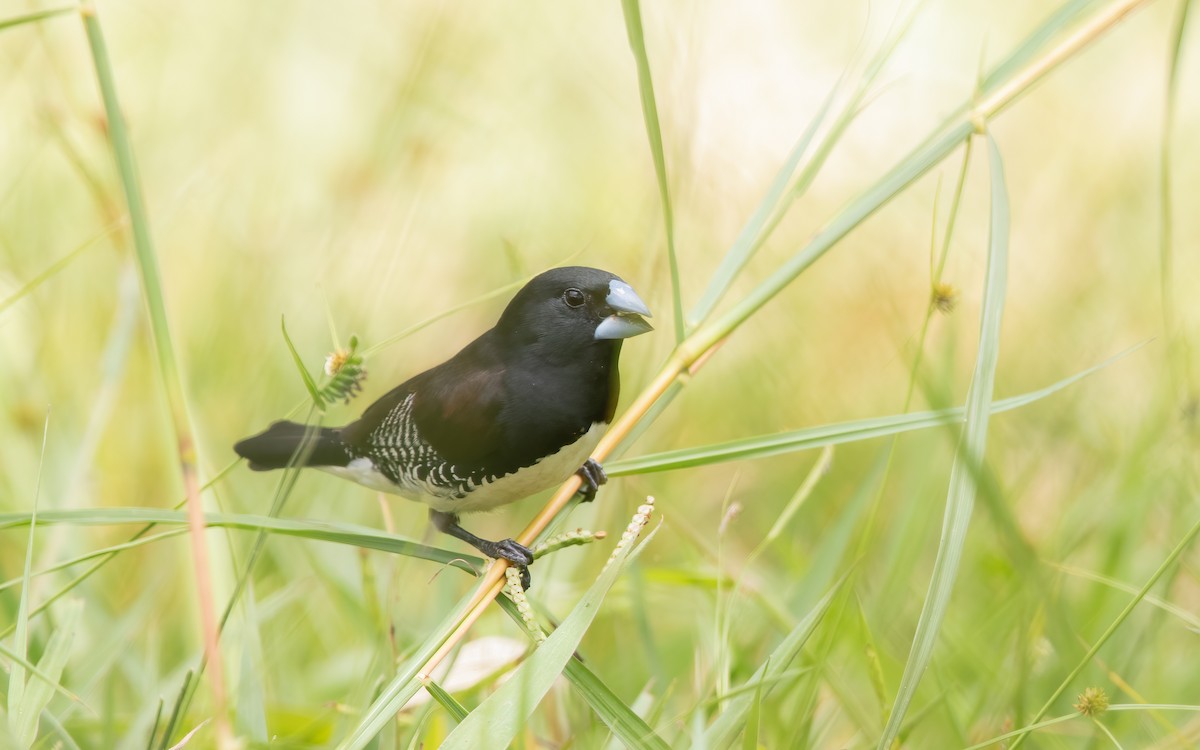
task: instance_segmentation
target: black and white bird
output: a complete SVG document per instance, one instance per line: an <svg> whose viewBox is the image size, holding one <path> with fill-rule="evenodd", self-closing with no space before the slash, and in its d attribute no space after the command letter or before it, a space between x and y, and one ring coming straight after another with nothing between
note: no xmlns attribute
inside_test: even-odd
<svg viewBox="0 0 1200 750"><path fill-rule="evenodd" d="M588 457L613 418L619 393L618 359L623 339L650 331L648 307L625 281L606 271L585 267L564 267L538 274L515 295L495 325L447 361L407 380L367 408L360 419L340 428L320 428L301 451L306 426L279 420L262 433L238 442L233 448L256 471L284 468L295 460L368 487L428 504L434 527L470 544L488 557L505 559L524 570L532 561L531 551L511 538L497 542L481 539L459 526L458 514L493 509L561 483L577 472L583 480L582 492L589 501L605 478L602 468Z"/></svg>

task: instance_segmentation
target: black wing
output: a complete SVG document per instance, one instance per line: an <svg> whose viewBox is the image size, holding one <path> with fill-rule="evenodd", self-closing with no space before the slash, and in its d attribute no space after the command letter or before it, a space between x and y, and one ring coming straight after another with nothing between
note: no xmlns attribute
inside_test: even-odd
<svg viewBox="0 0 1200 750"><path fill-rule="evenodd" d="M503 369L498 357L492 356L485 341L477 340L452 359L413 378L389 392L369 407L359 420L341 429L340 438L357 454L369 457L377 463L396 464L398 469L414 473L425 480L425 473L442 465L460 477L500 476L519 467L508 465L505 434L500 417L505 403Z"/></svg>
<svg viewBox="0 0 1200 750"><path fill-rule="evenodd" d="M490 330L449 360L407 381L368 407L360 420L343 428L340 435L351 451L371 458L395 482L400 471L418 479L449 477L449 483L503 476L533 464L578 439L596 422L609 421L617 390L615 372L591 362L572 363L567 367L547 367L542 360L503 356ZM614 352L603 355L615 361Z"/></svg>

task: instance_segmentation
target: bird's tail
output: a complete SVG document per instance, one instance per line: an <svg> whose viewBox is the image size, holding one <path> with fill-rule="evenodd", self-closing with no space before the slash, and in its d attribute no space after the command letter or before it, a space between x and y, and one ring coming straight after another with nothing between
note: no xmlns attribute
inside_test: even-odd
<svg viewBox="0 0 1200 750"><path fill-rule="evenodd" d="M249 468L258 471L284 468L295 459L298 466L346 466L353 457L339 438L336 430L328 427L312 428L305 425L286 421L276 421L266 431L236 443L233 448L238 455L249 460ZM307 433L312 445L307 445L301 450Z"/></svg>

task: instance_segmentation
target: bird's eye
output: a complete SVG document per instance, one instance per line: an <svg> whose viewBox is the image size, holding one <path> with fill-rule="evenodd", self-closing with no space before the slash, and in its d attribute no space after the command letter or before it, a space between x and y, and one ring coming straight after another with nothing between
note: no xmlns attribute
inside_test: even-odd
<svg viewBox="0 0 1200 750"><path fill-rule="evenodd" d="M563 297L568 306L577 308L583 305L586 300L585 294L578 289L570 288L565 291Z"/></svg>

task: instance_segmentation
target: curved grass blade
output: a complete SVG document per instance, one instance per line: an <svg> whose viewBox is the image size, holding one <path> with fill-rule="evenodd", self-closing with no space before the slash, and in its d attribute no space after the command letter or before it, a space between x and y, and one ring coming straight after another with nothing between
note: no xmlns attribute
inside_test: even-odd
<svg viewBox="0 0 1200 750"><path fill-rule="evenodd" d="M83 704L82 699L77 695L57 682L57 678L53 677L46 672L0 643L0 655L16 663L32 675L42 681L53 690L75 703Z"/></svg>
<svg viewBox="0 0 1200 750"><path fill-rule="evenodd" d="M199 488L194 432L187 408L179 366L170 332L160 271L131 140L124 119L116 89L115 77L106 41L94 5L81 6L80 11L104 108L109 139L129 212L134 248L143 284L160 375L166 395L175 438L180 476L187 498L193 572L199 608L199 618L205 649L213 663L211 678L218 746L224 749L233 745L227 714L225 684L218 652L218 639L212 589L212 575L207 544L203 532L203 509Z"/></svg>
<svg viewBox="0 0 1200 750"><path fill-rule="evenodd" d="M986 93L996 89L1019 69L1031 62L1036 55L1054 38L1066 28L1081 18L1090 7L1098 4L1098 0L1070 0L1052 12L1040 26L1025 38L1019 46L1013 50L985 76L981 84L982 91Z"/></svg>
<svg viewBox="0 0 1200 750"><path fill-rule="evenodd" d="M917 412L843 422L716 444L663 452L607 463L605 467L607 475L617 476L674 470L731 461L763 458L777 455L964 422L966 407ZM1103 369L1144 346L1143 342L1080 372L1038 390L996 401L991 404L990 413L995 414L1017 409L1045 398Z"/></svg>
<svg viewBox="0 0 1200 750"><path fill-rule="evenodd" d="M474 574L483 562L480 558L430 546L366 527L349 524L279 518L253 515L213 513L204 515L205 526L267 532L316 541L320 541L371 549L437 562ZM38 524L97 525L117 525L150 523L171 526L188 524L186 512L155 508L122 507L116 508L77 509L47 511L37 514ZM0 529L31 524L32 513L0 513Z"/></svg>
<svg viewBox="0 0 1200 750"><path fill-rule="evenodd" d="M759 744L759 729L761 708L762 692L762 684L760 683L755 686L753 703L750 708L743 734L742 750L758 750Z"/></svg>
<svg viewBox="0 0 1200 750"><path fill-rule="evenodd" d="M734 279L761 246L769 234L766 223L780 211L780 202L791 178L825 118L837 92L835 85L775 176L754 212L742 228L711 278L709 285L689 316L689 322L694 326L706 319L732 284ZM772 228L778 220L771 222Z"/></svg>
<svg viewBox="0 0 1200 750"><path fill-rule="evenodd" d="M441 746L443 750L480 750L507 748L554 683L566 668L580 642L594 619L605 596L628 561L635 558L650 542L661 526L657 526L647 534L640 544L629 544L613 558L560 625L493 694L486 699L449 734Z"/></svg>
<svg viewBox="0 0 1200 750"><path fill-rule="evenodd" d="M253 587L247 587L240 598L242 605L242 646L239 660L235 696L234 728L238 735L255 744L264 745L269 744L268 713L265 700L263 647L257 606L257 600Z"/></svg>
<svg viewBox="0 0 1200 750"><path fill-rule="evenodd" d="M1081 718L1083 716L1077 712L1042 721L1033 722L1026 726L989 739L984 742L969 746L964 750L984 750L984 748L992 748L1006 740L1015 737L1020 738L1038 729Z"/></svg>
<svg viewBox="0 0 1200 750"><path fill-rule="evenodd" d="M174 529L157 535L141 537L135 540L94 550L60 562L32 573L32 577L38 577L69 568L81 563L100 557L187 533L187 529ZM0 591L21 584L23 579L18 577L0 583ZM0 632L0 638L4 634Z"/></svg>
<svg viewBox="0 0 1200 750"><path fill-rule="evenodd" d="M674 218L660 124L644 36L639 0L622 0L622 8L630 47L636 64L643 115L656 175L663 213L672 290L675 342L679 343L684 339L685 333L678 264L675 243Z"/></svg>
<svg viewBox="0 0 1200 750"><path fill-rule="evenodd" d="M850 232L916 180L939 163L990 119L1003 111L1063 62L1072 57L1148 0L1117 0L1087 21L1085 25L1050 51L1017 69L993 79L994 85L984 91L987 97L973 106L970 101L959 108L897 164L835 216L803 247L741 300L690 336L683 348L696 357L723 339L771 300ZM1067 22L1058 18L1054 31ZM1033 49L1040 49L1041 41Z"/></svg>
<svg viewBox="0 0 1200 750"><path fill-rule="evenodd" d="M436 322L475 305L503 295L522 287L533 276L527 276L439 312L402 330L395 334L363 350L362 355L368 357L429 326Z"/></svg>
<svg viewBox="0 0 1200 750"><path fill-rule="evenodd" d="M1174 273L1172 173L1171 168L1171 134L1176 118L1179 82L1179 72L1183 48L1182 44L1188 21L1192 0L1181 0L1173 31L1172 52L1168 71L1165 107L1159 153L1159 217L1160 293L1164 328L1169 341L1175 329Z"/></svg>
<svg viewBox="0 0 1200 750"><path fill-rule="evenodd" d="M33 737L23 742L25 734L24 728L30 717L24 715L24 695L26 687L24 664L28 663L28 631L30 587L33 553L38 515L37 511L48 435L49 417L48 412L45 419L34 497L29 518L29 531L22 578L22 585L14 631L13 650L19 658L14 661L9 673L7 701L8 714L7 719L9 731L18 742L27 747L32 743ZM32 718L34 734L37 727L37 715Z"/></svg>
<svg viewBox="0 0 1200 750"><path fill-rule="evenodd" d="M190 669L184 676L181 689L173 705L171 714L168 719L167 727L161 736L161 740L158 746L159 750L166 750L170 741L172 732L170 728L175 726L180 716L183 702L185 697L188 693L189 686L193 680L193 674Z"/></svg>
<svg viewBox="0 0 1200 750"><path fill-rule="evenodd" d="M788 634L773 651L745 685L738 689L740 695L727 702L727 707L705 731L702 737L702 742L694 743L693 747L700 745L717 750L731 745L744 725L744 720L754 702L758 688L764 688L768 694L778 681L779 677L796 657L821 621L836 593L845 581L844 576L822 598L813 608ZM748 692L753 685L755 693Z"/></svg>
<svg viewBox="0 0 1200 750"><path fill-rule="evenodd" d="M789 178L829 110L842 81L838 81L831 90L822 106L795 148L753 216L741 232L714 275L704 296L690 317L696 324L706 319L739 273L771 234L786 214L791 204L804 195L822 168L833 149L861 111L863 102L870 88L915 20L918 10L914 6L909 14L885 40L867 68L852 94L844 104L829 130L818 143L815 151L797 178L782 204L780 198Z"/></svg>
<svg viewBox="0 0 1200 750"><path fill-rule="evenodd" d="M45 720L48 727L57 737L57 742L51 746L58 750L82 750L79 745L72 736L54 714L49 712L44 712L42 718ZM43 740L48 743L49 740Z"/></svg>
<svg viewBox="0 0 1200 750"><path fill-rule="evenodd" d="M305 386L309 393L315 408L323 412L327 406L315 381L305 366L286 329L285 319L281 315L281 331L293 360Z"/></svg>
<svg viewBox="0 0 1200 750"><path fill-rule="evenodd" d="M1035 724L1042 719L1060 696L1065 692L1077 676L1087 667L1098 652L1130 615L1139 603L1148 595L1149 591L1162 576L1179 558L1200 535L1200 520L1197 520L1166 558L1131 599L1046 701L1030 721ZM1022 744L1027 735L1021 735L1011 747L1015 750Z"/></svg>
<svg viewBox="0 0 1200 750"><path fill-rule="evenodd" d="M914 636L912 648L888 720L878 744L879 750L889 749L897 737L921 679L930 662L958 572L977 490L975 473L968 467L982 465L986 442L995 374L999 353L1000 327L1006 293L1008 240L1010 219L1008 198L1002 159L994 141L988 137L991 178L991 226L980 335L975 370L968 393L966 419L959 450L952 467L942 532L929 589Z"/></svg>
<svg viewBox="0 0 1200 750"><path fill-rule="evenodd" d="M1098 583L1116 590L1133 595L1138 594L1138 589L1131 585L1107 576L1085 569L1054 563L1045 563L1063 573L1071 576ZM1147 603L1162 610L1178 619L1189 629L1195 633L1200 634L1200 617L1166 600L1147 594L1144 599Z"/></svg>
<svg viewBox="0 0 1200 750"><path fill-rule="evenodd" d="M40 21L45 19L78 11L80 8L76 5L71 5L34 12L23 15L0 20L0 31Z"/></svg>
<svg viewBox="0 0 1200 750"><path fill-rule="evenodd" d="M56 601L64 596L85 581L119 554L120 550L109 553L98 560L81 573L66 583L29 612L31 618L43 612ZM201 491L207 490L227 475L242 459L237 459L229 464L215 475L202 487ZM152 523L141 528L130 537L130 542L134 542L148 533L154 528ZM0 630L0 638L8 636L14 626L10 625L6 628ZM175 504L175 508L183 507L187 499Z"/></svg>
<svg viewBox="0 0 1200 750"><path fill-rule="evenodd" d="M463 705L435 681L431 679L423 685L436 702L442 706L455 722L461 722L468 716L469 712Z"/></svg>
<svg viewBox="0 0 1200 750"><path fill-rule="evenodd" d="M427 636L403 664L399 666L395 676L372 703L348 737L338 743L337 750L361 750L371 743L387 724L423 686L418 676L421 669L458 628L460 623L472 609L477 590L487 582L481 580L471 591L466 593L440 623Z"/></svg>
<svg viewBox="0 0 1200 750"><path fill-rule="evenodd" d="M56 610L62 616L52 634L38 663L38 671L45 678L32 681L25 687L18 716L18 728L13 733L24 747L31 747L37 735L40 720L56 690L63 690L58 684L73 644L83 605L81 600L75 599L67 602Z"/></svg>
<svg viewBox="0 0 1200 750"><path fill-rule="evenodd" d="M669 750L669 746L654 731L633 708L623 702L600 677L593 672L580 660L570 659L563 673L566 678L613 734L626 747L638 750ZM522 617L514 603L506 597L501 596L495 601L525 631Z"/></svg>
<svg viewBox="0 0 1200 750"><path fill-rule="evenodd" d="M0 315L9 308L34 291L42 284L66 268L86 251L99 245L101 240L105 239L121 226L121 222L115 222L103 231L79 245L65 255L56 260L24 284L15 292L0 302Z"/></svg>

